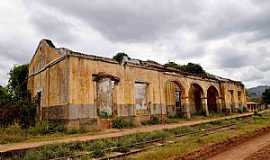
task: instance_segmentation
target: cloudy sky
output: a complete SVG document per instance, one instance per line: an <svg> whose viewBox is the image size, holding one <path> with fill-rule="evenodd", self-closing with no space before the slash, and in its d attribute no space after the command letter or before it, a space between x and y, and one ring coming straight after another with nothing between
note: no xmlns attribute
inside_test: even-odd
<svg viewBox="0 0 270 160"><path fill-rule="evenodd" d="M145 60L150 59L162 63L172 61L182 64L189 62L200 63L208 72L233 79L243 81L248 88L258 85L270 85L270 0L228 0L224 1L210 0L116 0L78 0L74 1L60 0L1 0L0 5L0 84L4 86L7 82L9 69L16 64L28 63L34 53L39 41L44 38L51 39L57 47L69 48L76 51L110 57L120 51L125 52L131 57Z"/></svg>

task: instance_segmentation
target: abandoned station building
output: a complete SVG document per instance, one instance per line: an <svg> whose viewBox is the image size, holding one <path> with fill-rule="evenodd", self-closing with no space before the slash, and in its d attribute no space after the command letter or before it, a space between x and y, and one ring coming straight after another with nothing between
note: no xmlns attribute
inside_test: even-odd
<svg viewBox="0 0 270 160"><path fill-rule="evenodd" d="M131 118L138 124L154 116L158 116L163 119L169 116L180 115L191 119L194 114L203 114L207 116L214 112L226 112L235 111L246 106L246 98L244 86L241 82L223 78L209 74L205 75L194 75L189 73L185 73L173 68L166 67L153 61L146 61L124 58L122 63L112 59L79 53L65 48L56 48L50 40L41 40L33 57L29 66L28 88L32 97L38 101L38 115L40 119L44 119L63 122L68 127L79 127L87 125L104 127L104 120L109 121L116 117L124 117Z"/></svg>

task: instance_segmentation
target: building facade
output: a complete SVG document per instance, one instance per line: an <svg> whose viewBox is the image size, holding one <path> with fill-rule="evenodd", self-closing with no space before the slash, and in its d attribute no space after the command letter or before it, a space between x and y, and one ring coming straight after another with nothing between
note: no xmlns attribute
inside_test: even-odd
<svg viewBox="0 0 270 160"><path fill-rule="evenodd" d="M158 116L163 119L169 116L173 116L178 115L190 118L195 114L201 114L208 115L215 112L236 111L246 106L245 91L244 85L240 82L227 79L211 75L205 75L199 76L181 72L173 68L167 67L152 61L144 61L133 59L125 59L120 63L112 59L79 53L63 48L56 48L50 40L42 40L39 44L29 66L28 88L32 97L36 99L39 105L38 110L39 119L45 119L62 122L68 127L95 126L102 126L104 121L109 121L116 117L124 117L131 118L138 124L154 116Z"/></svg>

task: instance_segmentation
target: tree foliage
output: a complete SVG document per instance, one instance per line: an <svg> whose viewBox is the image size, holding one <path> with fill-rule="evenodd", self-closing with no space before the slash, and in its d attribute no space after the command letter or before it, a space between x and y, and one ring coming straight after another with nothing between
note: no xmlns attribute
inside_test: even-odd
<svg viewBox="0 0 270 160"><path fill-rule="evenodd" d="M263 102L267 104L270 104L270 89L266 89L264 93L262 95Z"/></svg>
<svg viewBox="0 0 270 160"><path fill-rule="evenodd" d="M206 73L202 67L200 66L202 65L191 63L186 64L188 65L182 65L181 68L182 71L191 73L196 74L205 74Z"/></svg>
<svg viewBox="0 0 270 160"><path fill-rule="evenodd" d="M4 87L0 85L0 105L4 105L10 102L10 96L7 89Z"/></svg>
<svg viewBox="0 0 270 160"><path fill-rule="evenodd" d="M177 64L174 62L169 62L167 63L163 66L168 67L172 67L180 70L184 72L195 74L206 74L205 70L203 69L201 65L193 63L189 63L185 65L181 65Z"/></svg>
<svg viewBox="0 0 270 160"><path fill-rule="evenodd" d="M176 62L169 62L163 65L166 67L171 67L176 69L180 69L182 67L180 65L175 63Z"/></svg>
<svg viewBox="0 0 270 160"><path fill-rule="evenodd" d="M8 89L9 93L15 101L24 100L28 97L27 86L28 68L28 64L24 64L22 65L17 65L12 68L9 73L10 79L9 77L8 85Z"/></svg>
<svg viewBox="0 0 270 160"><path fill-rule="evenodd" d="M114 56L113 55L113 59L119 62L119 63L122 62L124 56L128 57L129 60L130 58L126 53L120 52L118 53Z"/></svg>
<svg viewBox="0 0 270 160"><path fill-rule="evenodd" d="M27 88L28 67L27 63L23 65L17 65L12 68L9 73L9 79L7 87L8 88L0 86L0 112L2 113L2 117L0 117L0 126L5 126L10 125L15 122L19 123L21 127L26 128L33 126L35 122L36 108L35 104L31 101Z"/></svg>

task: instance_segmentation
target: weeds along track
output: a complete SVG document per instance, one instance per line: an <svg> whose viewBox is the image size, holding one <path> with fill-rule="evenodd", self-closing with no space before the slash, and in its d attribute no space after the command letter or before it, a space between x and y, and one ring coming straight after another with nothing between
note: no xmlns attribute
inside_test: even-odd
<svg viewBox="0 0 270 160"><path fill-rule="evenodd" d="M212 121L204 123L167 129L159 130L151 132L140 133L136 133L119 137L100 139L84 142L77 142L58 144L47 145L37 148L20 151L2 153L0 160L5 159L11 160L16 159L20 159L27 160L31 159L48 160L46 159L55 160L65 160L90 159L92 158L96 160L115 159L122 159L129 155L131 155L151 149L158 147L180 142L189 136L195 136L202 137L206 136L227 130L231 130L236 129L241 125L249 124L253 120L252 115L247 115L249 116L231 118ZM269 113L267 117L270 117Z"/></svg>
<svg viewBox="0 0 270 160"><path fill-rule="evenodd" d="M107 156L100 158L99 159L99 160L116 159L123 157L125 157L129 155L138 153L155 147L159 147L165 145L178 142L181 138L186 136L193 135L204 136L216 133L217 132L227 130L234 129L236 125L234 122L233 124L223 125L224 126L215 127L204 130L197 131L184 134L175 135L174 137L171 137L167 140L159 139L142 143L135 144L134 146L136 146L139 148L135 148L131 150L128 152L121 153L121 152L115 155ZM174 140L169 140L172 138Z"/></svg>
<svg viewBox="0 0 270 160"><path fill-rule="evenodd" d="M104 149L102 152L106 153L110 153L108 155L97 158L94 159L97 160L118 159L120 159L126 157L126 156L134 154L148 150L153 148L162 146L174 143L176 143L182 139L183 137L192 135L205 136L216 133L221 131L233 129L236 127L236 123L230 123L232 124L227 124L215 127L208 128L204 129L203 128L199 128L199 130L194 131L180 134L176 134L172 136L165 138L159 138L147 141L136 143L123 147L113 147ZM80 157L85 155L89 155L93 154L90 152L86 152L88 153L84 153L72 156L55 158L51 159L52 160L57 160L76 159L80 159Z"/></svg>

